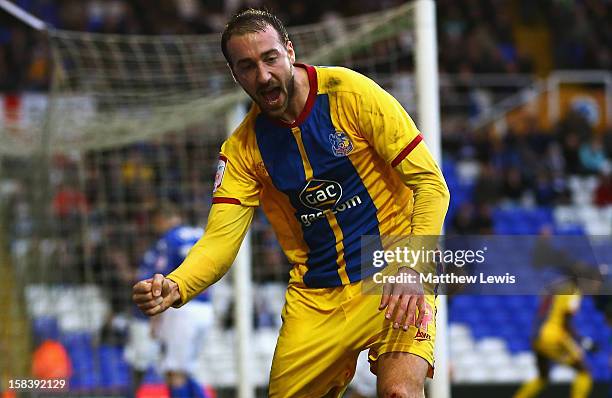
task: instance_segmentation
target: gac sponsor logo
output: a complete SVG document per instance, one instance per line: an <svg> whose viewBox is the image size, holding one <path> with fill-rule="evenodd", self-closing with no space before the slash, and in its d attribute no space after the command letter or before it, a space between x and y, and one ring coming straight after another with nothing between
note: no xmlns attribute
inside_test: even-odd
<svg viewBox="0 0 612 398"><path fill-rule="evenodd" d="M314 221L324 218L326 213L330 212L334 214L340 213L357 206L363 203L361 199L357 194L349 199L331 209L328 209L324 211L320 211L315 213L304 214L300 216L300 220L304 226L308 227L311 226Z"/></svg>
<svg viewBox="0 0 612 398"><path fill-rule="evenodd" d="M339 202L342 196L342 187L338 182L327 180L314 179L309 181L302 191L299 196L301 203L305 206L315 210L324 211L331 209Z"/></svg>

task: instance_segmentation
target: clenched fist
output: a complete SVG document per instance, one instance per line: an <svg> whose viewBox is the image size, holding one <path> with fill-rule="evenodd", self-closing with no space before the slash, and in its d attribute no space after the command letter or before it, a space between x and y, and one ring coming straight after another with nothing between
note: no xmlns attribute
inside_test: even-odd
<svg viewBox="0 0 612 398"><path fill-rule="evenodd" d="M180 295L178 285L173 281L165 277L161 274L155 274L153 278L146 279L139 282L134 285L132 298L135 303L143 313L149 316L156 315L164 311L180 300Z"/></svg>

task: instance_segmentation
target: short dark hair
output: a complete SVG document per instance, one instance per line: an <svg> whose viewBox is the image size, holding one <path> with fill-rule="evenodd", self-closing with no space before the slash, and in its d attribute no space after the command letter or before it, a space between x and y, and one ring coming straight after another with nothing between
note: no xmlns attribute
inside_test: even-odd
<svg viewBox="0 0 612 398"><path fill-rule="evenodd" d="M249 8L235 14L227 23L222 34L221 41L222 52L226 60L231 66L231 62L227 47L228 40L234 35L243 35L248 33L263 32L270 26L276 30L280 42L285 46L289 40L287 31L280 19L265 9L259 9Z"/></svg>

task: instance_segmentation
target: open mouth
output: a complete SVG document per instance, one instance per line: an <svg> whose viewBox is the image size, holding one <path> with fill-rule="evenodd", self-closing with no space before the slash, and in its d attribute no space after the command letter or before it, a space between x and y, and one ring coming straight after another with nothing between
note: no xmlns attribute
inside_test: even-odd
<svg viewBox="0 0 612 398"><path fill-rule="evenodd" d="M261 95L266 103L269 105L273 105L277 104L280 98L281 92L281 91L280 87L275 87L261 92Z"/></svg>

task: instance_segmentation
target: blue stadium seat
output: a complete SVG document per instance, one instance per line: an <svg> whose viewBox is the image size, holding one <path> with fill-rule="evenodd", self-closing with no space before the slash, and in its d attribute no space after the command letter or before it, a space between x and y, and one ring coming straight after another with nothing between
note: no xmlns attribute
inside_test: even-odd
<svg viewBox="0 0 612 398"><path fill-rule="evenodd" d="M477 340L484 338L489 337L495 336L495 328L487 322L480 322L479 324L471 325L471 329L473 337Z"/></svg>
<svg viewBox="0 0 612 398"><path fill-rule="evenodd" d="M583 296L583 297L581 301L581 309L587 309L592 310L597 312L594 313L600 314L596 309L595 307L595 303L592 297L587 296Z"/></svg>
<svg viewBox="0 0 612 398"><path fill-rule="evenodd" d="M510 207L508 208L496 208L493 212L493 221L496 234L538 234L541 229L544 225L554 225L553 213L551 208L545 207L530 209L526 209L518 207Z"/></svg>
<svg viewBox="0 0 612 398"><path fill-rule="evenodd" d="M87 332L71 332L69 333L65 333L60 336L59 340L67 347L71 347L92 346L92 335Z"/></svg>
<svg viewBox="0 0 612 398"><path fill-rule="evenodd" d="M58 340L60 335L58 322L56 317L48 316L42 316L33 319L32 324L32 328L35 336L37 340L41 342L47 339Z"/></svg>
<svg viewBox="0 0 612 398"><path fill-rule="evenodd" d="M473 296L467 295L458 295L454 297L453 296L451 303L451 307L457 310L458 311L469 310L476 304L473 298Z"/></svg>
<svg viewBox="0 0 612 398"><path fill-rule="evenodd" d="M576 235L581 236L586 234L583 226L576 224L570 224L560 225L556 224L554 228L554 234L559 235Z"/></svg>
<svg viewBox="0 0 612 398"><path fill-rule="evenodd" d="M493 309L498 308L499 305L503 305L503 296L495 295L483 295L485 296L481 296L479 302L482 307L487 308Z"/></svg>
<svg viewBox="0 0 612 398"><path fill-rule="evenodd" d="M79 372L75 371L72 378L70 380L70 389L73 389L81 391L90 391L94 390L99 387L100 383L100 379L98 373L94 371L84 372L85 371Z"/></svg>
<svg viewBox="0 0 612 398"><path fill-rule="evenodd" d="M443 158L442 167L442 171L446 179L447 177L452 176L456 177L456 164L454 160L451 158L446 156Z"/></svg>
<svg viewBox="0 0 612 398"><path fill-rule="evenodd" d="M504 329L513 323L513 317L510 311L507 311L504 307L499 307L497 310L489 312L487 318L488 322L493 326L500 331Z"/></svg>
<svg viewBox="0 0 612 398"><path fill-rule="evenodd" d="M527 351L531 351L531 346L529 340L530 339L519 337L518 337L511 340L507 341L507 345L510 352L514 354L521 352Z"/></svg>
<svg viewBox="0 0 612 398"><path fill-rule="evenodd" d="M123 349L117 346L103 345L98 348L98 351L100 360L101 380L102 386L112 388L127 387L129 383L129 378L130 370L128 365L123 358Z"/></svg>
<svg viewBox="0 0 612 398"><path fill-rule="evenodd" d="M535 319L535 314L533 311L525 310L514 314L514 321L517 326L525 330L530 332L533 327Z"/></svg>

